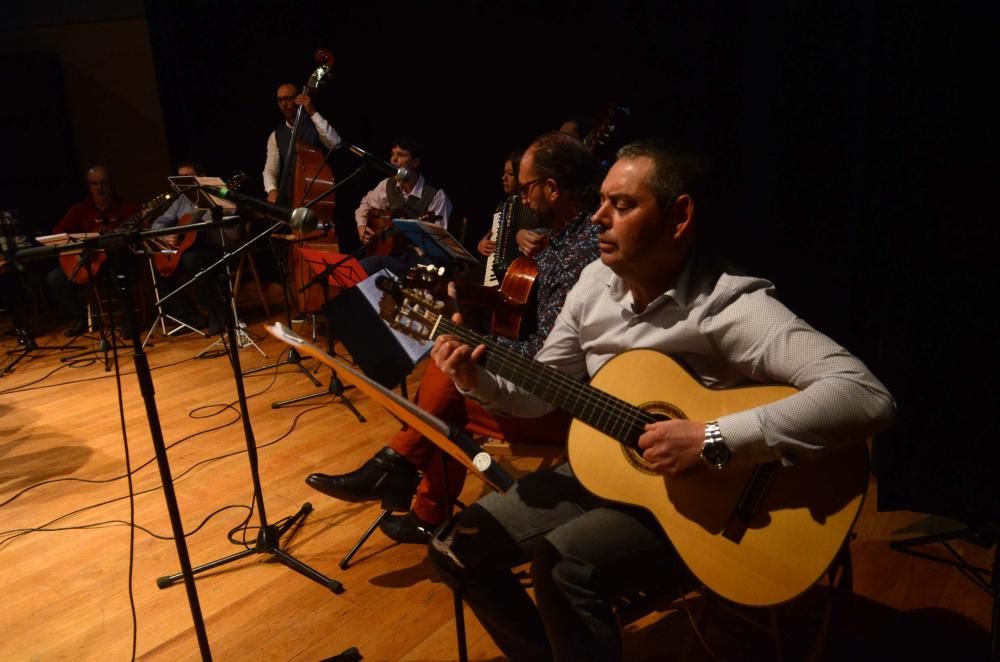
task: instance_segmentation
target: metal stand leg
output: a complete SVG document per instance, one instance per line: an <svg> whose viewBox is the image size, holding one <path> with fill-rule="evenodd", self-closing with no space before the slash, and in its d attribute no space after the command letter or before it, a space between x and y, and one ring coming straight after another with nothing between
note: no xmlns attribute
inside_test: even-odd
<svg viewBox="0 0 1000 662"><path fill-rule="evenodd" d="M162 304L160 304L159 281L158 274L154 266L152 256L147 256L147 260L150 272L157 315L145 336L142 343L142 347L145 348L156 328L159 324L161 332L166 338L178 333L185 328L195 332L204 337L207 335L204 332L191 326L183 321L164 312ZM179 325L167 332L166 322L168 319Z"/></svg>

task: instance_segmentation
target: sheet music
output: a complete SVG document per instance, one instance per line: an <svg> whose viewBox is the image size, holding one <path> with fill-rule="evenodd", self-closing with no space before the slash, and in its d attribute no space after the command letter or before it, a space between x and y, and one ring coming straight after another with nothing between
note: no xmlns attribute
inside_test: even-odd
<svg viewBox="0 0 1000 662"><path fill-rule="evenodd" d="M402 333L391 326L385 319L381 320L393 334L412 362L416 364L429 352L433 345L433 341L417 339ZM379 309L379 304L384 293L376 287L375 281L378 276L387 276L399 281L397 277L387 270L383 269L355 285L362 293L377 313Z"/></svg>
<svg viewBox="0 0 1000 662"><path fill-rule="evenodd" d="M75 233L59 233L51 235L38 236L36 239L41 245L63 245L69 243L83 240L100 236L100 233L77 232Z"/></svg>
<svg viewBox="0 0 1000 662"><path fill-rule="evenodd" d="M411 219L392 219L393 226L399 229L401 233L408 237L413 244L425 249L430 256L436 257L442 254L447 257L472 263L479 264L478 260L462 246L460 242L445 229L435 224Z"/></svg>

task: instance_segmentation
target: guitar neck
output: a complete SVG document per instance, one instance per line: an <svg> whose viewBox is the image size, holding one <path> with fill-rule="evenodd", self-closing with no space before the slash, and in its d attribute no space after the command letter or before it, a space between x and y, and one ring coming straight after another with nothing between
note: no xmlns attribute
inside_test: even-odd
<svg viewBox="0 0 1000 662"><path fill-rule="evenodd" d="M485 368L492 373L507 380L627 446L635 447L638 437L642 434L645 425L655 420L650 414L635 406L605 392L578 381L554 368L530 359L460 325L439 316L430 339L442 334L454 335L469 346L486 345Z"/></svg>

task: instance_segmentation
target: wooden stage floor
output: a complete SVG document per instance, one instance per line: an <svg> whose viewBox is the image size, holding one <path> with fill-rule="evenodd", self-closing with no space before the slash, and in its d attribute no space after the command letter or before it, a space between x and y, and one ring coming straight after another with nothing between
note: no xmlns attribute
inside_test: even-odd
<svg viewBox="0 0 1000 662"><path fill-rule="evenodd" d="M0 559L5 591L0 606L0 660L127 660L132 655L131 587L137 620L136 655L141 660L195 660L199 654L184 586L157 589L156 579L179 569L145 410L129 349L120 353L122 414L114 375L90 354L74 362L60 362L73 351L43 351L0 380ZM345 504L312 491L303 481L310 472L341 473L361 465L399 426L361 393L347 395L369 421L363 423L329 394L275 410L272 402L327 389L329 370L316 370L323 387L316 389L296 366L286 365L244 377L268 520L274 524L309 502L315 508L281 545L299 560L343 583L346 590L339 595L260 553L199 576L196 585L212 655L218 660L323 660L356 645L366 660L451 660L457 658L452 594L436 577L419 546L396 546L377 531L345 571L337 564L378 514L378 504ZM954 568L892 551L888 543L954 524L917 513L875 511L874 481L852 545L856 592L833 617L825 659L982 659L987 647L991 598ZM245 437L236 405L235 378L225 357L193 359L211 340L192 335L157 340L148 350L158 410L192 563L198 565L244 549L229 540L253 539L257 531L240 529L246 517L256 527ZM686 612L657 611L627 627L629 660L712 659L695 636ZM719 659L771 659L773 652L764 636L710 603L701 618L700 633ZM786 659L801 659L820 618L822 587L783 608ZM254 323L249 331L268 357L249 346L239 351L243 370L276 362L285 348ZM494 660L502 657L467 610L469 660ZM962 540L955 547L971 561L988 567L993 552ZM130 543L130 506L125 464L126 438L135 495L135 540ZM471 478L462 497L468 502L487 489ZM509 466L515 472L532 470L535 460L519 459ZM65 341L55 334L38 340L48 348ZM418 367L408 383L412 395L422 370ZM4 336L4 350L13 348L13 338ZM90 350L94 339L78 339Z"/></svg>

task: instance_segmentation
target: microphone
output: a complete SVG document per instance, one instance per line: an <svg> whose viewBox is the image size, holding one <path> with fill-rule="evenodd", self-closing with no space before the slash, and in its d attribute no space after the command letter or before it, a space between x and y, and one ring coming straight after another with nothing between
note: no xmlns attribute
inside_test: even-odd
<svg viewBox="0 0 1000 662"><path fill-rule="evenodd" d="M350 145L349 150L356 155L362 158L368 164L377 170L388 175L398 181L405 179L409 175L409 171L405 168L398 168L378 157L357 146Z"/></svg>
<svg viewBox="0 0 1000 662"><path fill-rule="evenodd" d="M293 210L283 206L273 204L257 198L233 191L226 187L202 185L201 189L219 197L233 202L239 207L248 207L254 212L271 220L289 225L294 231L306 233L311 232L317 228L318 220L314 211L306 207L299 207Z"/></svg>

